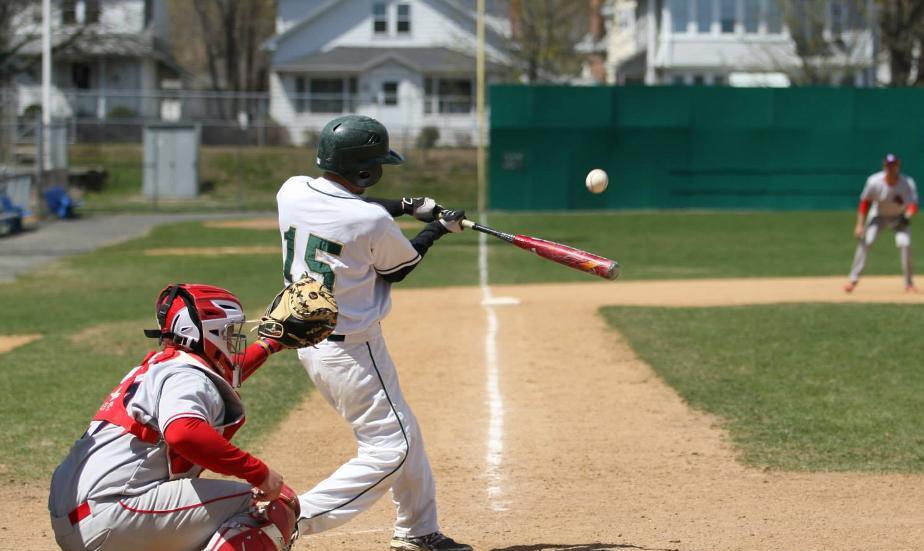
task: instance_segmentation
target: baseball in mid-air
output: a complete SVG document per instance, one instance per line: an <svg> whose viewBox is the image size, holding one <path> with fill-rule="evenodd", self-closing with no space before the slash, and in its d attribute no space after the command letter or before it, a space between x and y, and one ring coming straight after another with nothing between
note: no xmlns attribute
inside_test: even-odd
<svg viewBox="0 0 924 551"><path fill-rule="evenodd" d="M591 193L598 194L603 192L608 187L608 175L604 170L597 168L590 171L587 175L585 181L586 187Z"/></svg>

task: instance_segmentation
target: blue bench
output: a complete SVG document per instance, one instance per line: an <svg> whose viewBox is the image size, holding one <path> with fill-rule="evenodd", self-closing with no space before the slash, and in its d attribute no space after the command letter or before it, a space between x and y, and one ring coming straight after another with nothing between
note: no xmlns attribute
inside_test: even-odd
<svg viewBox="0 0 924 551"><path fill-rule="evenodd" d="M80 207L80 202L76 201L69 196L66 189L62 187L57 186L47 189L44 193L44 197L49 211L62 219L70 219L76 217L75 208Z"/></svg>
<svg viewBox="0 0 924 551"><path fill-rule="evenodd" d="M13 234L20 232L22 229L22 219L29 214L20 207L14 205L8 196L4 194L0 194L0 235Z"/></svg>

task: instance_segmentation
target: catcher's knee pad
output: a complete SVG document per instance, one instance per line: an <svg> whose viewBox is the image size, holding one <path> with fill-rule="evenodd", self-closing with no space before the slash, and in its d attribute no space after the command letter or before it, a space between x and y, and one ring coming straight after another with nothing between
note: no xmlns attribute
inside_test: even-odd
<svg viewBox="0 0 924 551"><path fill-rule="evenodd" d="M211 551L283 551L289 549L297 536L297 522L300 511L299 501L291 488L285 485L280 497L257 510L254 516L258 519L257 525L246 525L240 524L222 527L211 539L204 549Z"/></svg>

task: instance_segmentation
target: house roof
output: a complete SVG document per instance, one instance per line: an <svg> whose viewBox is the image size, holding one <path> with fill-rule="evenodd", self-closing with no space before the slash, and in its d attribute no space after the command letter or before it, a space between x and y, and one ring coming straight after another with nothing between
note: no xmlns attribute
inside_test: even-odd
<svg viewBox="0 0 924 551"><path fill-rule="evenodd" d="M337 4L337 0L325 0L300 20L291 25L287 30L270 38L263 43L263 47L271 51L276 49L279 43L287 39L294 34L296 34L318 17ZM460 6L456 0L433 0L439 2L452 9L462 17L473 22L477 19L474 14ZM486 32L496 37L500 36L494 28L486 25Z"/></svg>
<svg viewBox="0 0 924 551"><path fill-rule="evenodd" d="M473 72L475 68L475 57L470 55L443 47L399 47L391 48L369 47L338 47L327 51L310 54L292 61L274 66L275 70L283 72L334 72L339 73L364 72L387 61L394 61L421 73L446 73ZM488 62L486 68L489 72L503 69L500 65Z"/></svg>
<svg viewBox="0 0 924 551"><path fill-rule="evenodd" d="M182 73L183 71L166 47L147 33L138 34L106 33L90 29L73 39L73 33L59 30L53 34L52 41L54 48L66 44L68 45L55 55L58 59L79 60L102 57L111 58L149 58L159 61L175 71ZM41 40L37 39L31 41L22 48L20 54L26 56L41 56Z"/></svg>

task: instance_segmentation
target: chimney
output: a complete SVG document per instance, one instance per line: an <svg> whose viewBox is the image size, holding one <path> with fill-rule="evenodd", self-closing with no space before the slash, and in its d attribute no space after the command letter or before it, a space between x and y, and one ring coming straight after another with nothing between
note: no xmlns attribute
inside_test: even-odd
<svg viewBox="0 0 924 551"><path fill-rule="evenodd" d="M522 16L521 0L510 0L509 5L509 17L511 34L511 38L515 40L521 38L521 14Z"/></svg>
<svg viewBox="0 0 924 551"><path fill-rule="evenodd" d="M590 0L590 13L589 30L591 38L595 44L604 37L604 30L605 28L602 13L602 6L603 0Z"/></svg>

